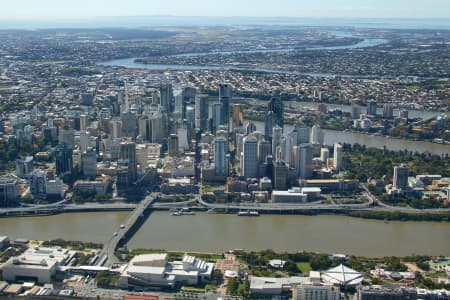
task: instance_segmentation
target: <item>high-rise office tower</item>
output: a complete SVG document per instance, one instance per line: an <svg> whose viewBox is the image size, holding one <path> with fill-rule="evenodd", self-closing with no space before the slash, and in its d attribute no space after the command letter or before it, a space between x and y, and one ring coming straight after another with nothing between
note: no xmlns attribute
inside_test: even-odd
<svg viewBox="0 0 450 300"><path fill-rule="evenodd" d="M297 145L303 144L306 143L310 143L310 140L311 128L307 126L297 125L294 127L294 131L297 132Z"/></svg>
<svg viewBox="0 0 450 300"><path fill-rule="evenodd" d="M329 149L327 148L321 148L321 152L320 157L321 160L324 164L328 164L327 163L329 156Z"/></svg>
<svg viewBox="0 0 450 300"><path fill-rule="evenodd" d="M367 114L369 115L376 116L377 114L377 101L372 99L367 102Z"/></svg>
<svg viewBox="0 0 450 300"><path fill-rule="evenodd" d="M264 163L266 161L266 157L272 153L272 146L270 142L265 140L261 141L260 141L258 145L258 159L260 163Z"/></svg>
<svg viewBox="0 0 450 300"><path fill-rule="evenodd" d="M273 184L274 190L285 190L288 188L287 185L288 172L289 170L285 163L282 161L272 163L274 164L273 168L274 176L273 174L274 180Z"/></svg>
<svg viewBox="0 0 450 300"><path fill-rule="evenodd" d="M295 170L297 178L302 179L307 179L311 178L312 174L312 149L310 144L302 144L293 147L293 166L292 166Z"/></svg>
<svg viewBox="0 0 450 300"><path fill-rule="evenodd" d="M216 137L215 141L214 142L214 167L215 175L218 176L227 176L227 164L226 160L227 148L227 140L223 137Z"/></svg>
<svg viewBox="0 0 450 300"><path fill-rule="evenodd" d="M241 175L247 178L258 178L258 142L255 136L249 136L244 138L243 145L242 166Z"/></svg>
<svg viewBox="0 0 450 300"><path fill-rule="evenodd" d="M112 120L111 123L111 131L112 139L121 138L122 136L122 121L118 120Z"/></svg>
<svg viewBox="0 0 450 300"><path fill-rule="evenodd" d="M61 129L59 133L59 143L63 143L67 145L68 148L73 149L74 147L74 130L72 129Z"/></svg>
<svg viewBox="0 0 450 300"><path fill-rule="evenodd" d="M151 141L151 123L150 119L146 116L140 116L138 122L138 135L145 141Z"/></svg>
<svg viewBox="0 0 450 300"><path fill-rule="evenodd" d="M195 102L195 127L198 129L202 131L206 131L207 130L208 120L208 95L202 94L198 95L196 95Z"/></svg>
<svg viewBox="0 0 450 300"><path fill-rule="evenodd" d="M341 170L342 166L342 145L341 145L337 143L335 145L334 143L334 147L333 166L336 171L337 171Z"/></svg>
<svg viewBox="0 0 450 300"><path fill-rule="evenodd" d="M402 164L402 165L394 167L393 187L396 188L403 188L407 187L408 183L409 169L407 165L406 164Z"/></svg>
<svg viewBox="0 0 450 300"><path fill-rule="evenodd" d="M219 101L222 105L222 124L224 124L228 126L228 130L229 132L230 114L230 106L232 95L232 89L231 85L227 84L219 84Z"/></svg>
<svg viewBox="0 0 450 300"><path fill-rule="evenodd" d="M35 170L30 174L29 181L29 185L31 194L36 197L42 198L46 198L46 191L47 175L45 171L41 170Z"/></svg>
<svg viewBox="0 0 450 300"><path fill-rule="evenodd" d="M164 113L156 113L150 117L151 129L151 141L154 143L164 143L164 141L168 135L167 120L167 115Z"/></svg>
<svg viewBox="0 0 450 300"><path fill-rule="evenodd" d="M211 132L216 132L223 123L222 116L223 118L223 104L221 103L215 103L210 107L211 109Z"/></svg>
<svg viewBox="0 0 450 300"><path fill-rule="evenodd" d="M284 105L281 99L282 98L276 97L278 98L273 97L270 101L268 105L268 111L272 111L274 115L274 124L272 125L277 125L282 128L284 128Z"/></svg>
<svg viewBox="0 0 450 300"><path fill-rule="evenodd" d="M85 152L91 145L91 137L89 132L83 131L84 132L80 132L80 149L81 153Z"/></svg>
<svg viewBox="0 0 450 300"><path fill-rule="evenodd" d="M350 102L352 103L351 108L351 114L352 118L357 119L361 113L361 101L358 99L354 99Z"/></svg>
<svg viewBox="0 0 450 300"><path fill-rule="evenodd" d="M67 144L63 143L58 145L57 146L55 152L55 157L56 173L58 176L63 175L67 173L72 173L73 167L73 159L72 157L73 153L72 149L67 146Z"/></svg>
<svg viewBox="0 0 450 300"><path fill-rule="evenodd" d="M189 149L190 145L190 141L188 137L188 132L186 126L182 127L177 129L178 142L179 150L185 151Z"/></svg>
<svg viewBox="0 0 450 300"><path fill-rule="evenodd" d="M392 104L390 103L385 103L383 106L383 118L388 118L386 119L393 118L393 109L394 111Z"/></svg>
<svg viewBox="0 0 450 300"><path fill-rule="evenodd" d="M122 126L122 136L126 137L135 138L137 134L138 130L138 120L136 115L130 111L127 111L122 114L121 118Z"/></svg>
<svg viewBox="0 0 450 300"><path fill-rule="evenodd" d="M32 172L34 167L34 161L33 156L28 156L24 159L16 159L16 175L20 178L24 178Z"/></svg>
<svg viewBox="0 0 450 300"><path fill-rule="evenodd" d="M174 157L178 156L179 150L179 140L177 135L176 134L172 134L169 136L168 143L168 155L172 157Z"/></svg>
<svg viewBox="0 0 450 300"><path fill-rule="evenodd" d="M265 129L264 133L265 137L268 141L272 141L272 138L273 128L275 125L274 115L273 111L269 110L268 110L265 116Z"/></svg>
<svg viewBox="0 0 450 300"><path fill-rule="evenodd" d="M324 136L323 132L319 126L318 125L314 125L311 129L311 144L319 145L323 145L324 141Z"/></svg>
<svg viewBox="0 0 450 300"><path fill-rule="evenodd" d="M87 148L81 155L81 166L82 172L84 177L90 179L95 179L97 175L97 156L95 150L92 148Z"/></svg>
<svg viewBox="0 0 450 300"><path fill-rule="evenodd" d="M233 127L231 128L235 129L238 128L242 126L244 121L243 108L243 106L239 104L233 104L232 109L232 123Z"/></svg>
<svg viewBox="0 0 450 300"><path fill-rule="evenodd" d="M282 137L283 136L281 127L277 125L276 124L274 128L273 126L272 135L272 153L274 156L276 161L277 147L280 146Z"/></svg>
<svg viewBox="0 0 450 300"><path fill-rule="evenodd" d="M80 131L86 131L88 127L88 116L84 114L82 115L80 115Z"/></svg>
<svg viewBox="0 0 450 300"><path fill-rule="evenodd" d="M175 89L173 95L174 93L174 112L177 113L182 117L184 113L184 108L183 93L181 89Z"/></svg>
<svg viewBox="0 0 450 300"><path fill-rule="evenodd" d="M173 97L173 93L172 84L170 83L165 83L160 86L160 104L164 109L165 112L168 113L173 111L172 106L173 106L172 102Z"/></svg>
<svg viewBox="0 0 450 300"><path fill-rule="evenodd" d="M128 169L128 176L129 182L133 182L136 181L137 177L137 167L136 148L136 144L133 142L125 141L120 143L120 160L127 165Z"/></svg>

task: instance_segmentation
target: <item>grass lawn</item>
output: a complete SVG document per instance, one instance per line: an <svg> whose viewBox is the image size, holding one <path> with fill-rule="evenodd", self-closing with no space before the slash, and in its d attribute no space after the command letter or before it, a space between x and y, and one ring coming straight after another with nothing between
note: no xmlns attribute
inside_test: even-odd
<svg viewBox="0 0 450 300"><path fill-rule="evenodd" d="M301 270L301 272L305 274L309 274L309 273L312 269L310 265L310 263L306 262L299 262L301 263L297 263L297 267Z"/></svg>

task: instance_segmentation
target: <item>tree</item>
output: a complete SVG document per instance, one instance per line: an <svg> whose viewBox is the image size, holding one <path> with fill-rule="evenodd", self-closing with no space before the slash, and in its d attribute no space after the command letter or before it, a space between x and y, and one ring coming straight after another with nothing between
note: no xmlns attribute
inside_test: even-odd
<svg viewBox="0 0 450 300"><path fill-rule="evenodd" d="M239 284L238 279L234 278L230 278L228 281L227 288L227 294L232 295L237 295L238 287L239 289Z"/></svg>
<svg viewBox="0 0 450 300"><path fill-rule="evenodd" d="M331 266L331 262L326 254L320 254L312 257L310 261L311 267L314 270L323 270L328 268Z"/></svg>
<svg viewBox="0 0 450 300"><path fill-rule="evenodd" d="M291 262L292 261L288 261L284 264L283 269L283 270L287 271L290 274L298 274L300 271L295 263Z"/></svg>

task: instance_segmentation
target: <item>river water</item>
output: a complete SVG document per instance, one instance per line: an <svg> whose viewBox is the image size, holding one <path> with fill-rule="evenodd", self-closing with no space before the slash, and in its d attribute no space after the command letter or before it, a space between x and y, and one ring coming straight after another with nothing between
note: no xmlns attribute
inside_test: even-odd
<svg viewBox="0 0 450 300"><path fill-rule="evenodd" d="M407 140L392 138L387 138L383 136L376 136L360 133L347 132L343 131L328 130L324 129L324 145L332 145L336 143L345 143L352 144L356 143L370 147L383 148L384 145L388 149L397 151L398 150L406 150L416 152L428 152L432 154L441 155L450 154L450 145L440 144L429 142ZM251 121L256 125L256 129L263 133L264 131L264 123L259 121ZM293 130L293 125L285 125L284 130L287 134Z"/></svg>
<svg viewBox="0 0 450 300"><path fill-rule="evenodd" d="M238 248L249 250L267 249L269 248L280 251L318 251L326 253L341 253L370 256L381 256L394 255L401 256L413 254L450 255L450 223L430 222L385 222L334 215L305 216L297 215L265 215L255 218L239 217L235 215L217 215L198 212L195 216L170 216L167 211L159 211L152 214L128 244L129 248L153 248L182 251L218 252ZM124 221L129 212L102 212L100 213L75 213L41 217L11 218L0 219L0 235L7 235L14 239L19 237L44 240L58 238L98 242L106 242Z"/></svg>
<svg viewBox="0 0 450 300"><path fill-rule="evenodd" d="M99 63L99 65L108 66L115 66L138 69L146 69L158 71L173 70L229 70L231 69L245 71L255 71L271 73L281 73L295 75L302 75L316 77L332 77L336 76L345 77L355 77L350 75L319 73L301 72L277 70L254 68L247 68L212 65L214 66L181 65L159 64L142 64L134 61L139 58L127 58L123 59L118 59ZM352 45L313 47L315 48L296 49L292 48L270 49L252 50L244 51L233 51L213 52L207 53L203 52L179 54L175 55L169 55L172 57L186 57L201 56L219 54L228 55L226 54L247 53L278 53L301 50L327 50L354 49L372 47L388 43L388 40L375 38L367 38L360 42ZM353 37L352 34L345 32L333 31L334 36Z"/></svg>

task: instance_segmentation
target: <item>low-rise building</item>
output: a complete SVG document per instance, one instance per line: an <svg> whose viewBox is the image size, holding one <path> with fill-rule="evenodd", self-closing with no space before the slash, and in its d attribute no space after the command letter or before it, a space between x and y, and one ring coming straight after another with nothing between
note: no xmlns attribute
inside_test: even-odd
<svg viewBox="0 0 450 300"><path fill-rule="evenodd" d="M0 236L0 251L6 248L10 245L10 240L8 236Z"/></svg>
<svg viewBox="0 0 450 300"><path fill-rule="evenodd" d="M292 293L293 297L291 298L294 300L340 300L340 291L339 287L329 284L316 284L308 283L306 284L301 284L294 287Z"/></svg>
<svg viewBox="0 0 450 300"><path fill-rule="evenodd" d="M100 176L102 177L98 177L94 180L84 181L86 180L77 180L74 185L74 189L85 190L93 191L97 194L99 195L103 195L107 193L109 189L109 186L111 182L111 178L108 176Z"/></svg>
<svg viewBox="0 0 450 300"><path fill-rule="evenodd" d="M3 278L7 281L12 282L19 280L28 280L35 281L39 283L50 283L56 272L58 266L64 266L73 256L76 252L60 248L53 248L35 247L29 249L19 256L10 258L2 267Z"/></svg>
<svg viewBox="0 0 450 300"><path fill-rule="evenodd" d="M197 186L196 186L193 178L169 178L165 180L165 181L161 186L161 192L165 194L187 194L196 192L198 190Z"/></svg>
<svg viewBox="0 0 450 300"><path fill-rule="evenodd" d="M310 282L309 277L287 277L281 278L263 277L249 276L250 286L250 291L252 294L263 295L280 295L284 293L288 293L295 286L302 284L306 284Z"/></svg>
<svg viewBox="0 0 450 300"><path fill-rule="evenodd" d="M303 192L302 189L298 188L294 188L286 191L280 191L276 190L272 192L272 203L304 203L308 201L308 194Z"/></svg>
<svg viewBox="0 0 450 300"><path fill-rule="evenodd" d="M201 282L207 282L211 280L214 267L214 263L209 263L189 255L185 255L181 261L168 262L168 256L166 252L162 254L151 254L135 256L122 271L119 280L119 286L123 288L127 288L134 285L141 286L145 286L163 288L173 288L176 284L191 285L195 285Z"/></svg>

